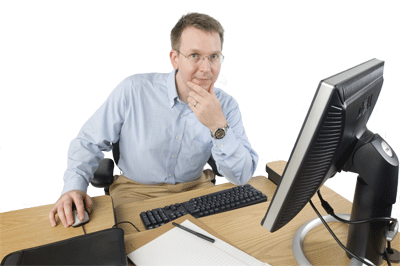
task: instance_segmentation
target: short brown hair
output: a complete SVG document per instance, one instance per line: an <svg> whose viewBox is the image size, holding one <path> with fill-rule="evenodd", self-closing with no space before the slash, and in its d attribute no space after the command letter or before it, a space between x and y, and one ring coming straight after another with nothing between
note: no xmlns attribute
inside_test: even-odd
<svg viewBox="0 0 400 266"><path fill-rule="evenodd" d="M189 13L186 15L182 16L175 26L171 31L171 45L173 50L179 51L181 43L181 35L184 29L190 26L194 27L201 30L212 33L215 32L219 34L221 42L221 48L222 50L224 30L221 24L216 20L210 16L205 14L195 13Z"/></svg>

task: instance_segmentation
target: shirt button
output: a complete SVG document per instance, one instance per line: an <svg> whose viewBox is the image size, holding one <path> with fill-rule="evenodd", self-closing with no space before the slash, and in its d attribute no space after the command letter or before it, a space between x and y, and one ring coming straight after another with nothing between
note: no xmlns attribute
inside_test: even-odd
<svg viewBox="0 0 400 266"><path fill-rule="evenodd" d="M176 139L179 139L179 136L176 136Z"/></svg>
<svg viewBox="0 0 400 266"><path fill-rule="evenodd" d="M179 116L182 118L183 118L183 115Z"/></svg>
<svg viewBox="0 0 400 266"><path fill-rule="evenodd" d="M170 157L174 158L176 156L173 155Z"/></svg>
<svg viewBox="0 0 400 266"><path fill-rule="evenodd" d="M171 175L173 174L169 174L169 177L173 176Z"/></svg>
<svg viewBox="0 0 400 266"><path fill-rule="evenodd" d="M223 145L219 146L222 148L225 146Z"/></svg>
<svg viewBox="0 0 400 266"><path fill-rule="evenodd" d="M214 144L214 147L217 147L217 144Z"/></svg>

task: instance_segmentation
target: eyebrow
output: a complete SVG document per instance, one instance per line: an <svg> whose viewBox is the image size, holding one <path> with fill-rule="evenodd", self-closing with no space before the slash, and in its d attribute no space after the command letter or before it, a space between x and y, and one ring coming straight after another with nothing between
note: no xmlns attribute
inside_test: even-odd
<svg viewBox="0 0 400 266"><path fill-rule="evenodd" d="M199 54L203 54L199 51L201 50L195 49L189 49L188 53L191 54L195 53ZM209 55L216 54L221 54L223 53L219 50L213 52Z"/></svg>

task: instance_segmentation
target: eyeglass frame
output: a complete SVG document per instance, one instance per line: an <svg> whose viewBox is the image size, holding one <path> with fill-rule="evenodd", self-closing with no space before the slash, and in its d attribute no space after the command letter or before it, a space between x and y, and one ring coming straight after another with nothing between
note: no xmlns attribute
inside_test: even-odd
<svg viewBox="0 0 400 266"><path fill-rule="evenodd" d="M221 54L221 55L215 53L207 56L201 55L195 52L187 56L179 51L180 50L175 50L180 54L184 56L184 57L190 61L192 60L189 57L194 54L198 55L201 58L197 61L193 63L196 64L200 63L198 62L205 60L203 59L207 58L211 65L213 64L211 56L216 55L219 57L219 64L222 64L224 62L224 58L225 56Z"/></svg>

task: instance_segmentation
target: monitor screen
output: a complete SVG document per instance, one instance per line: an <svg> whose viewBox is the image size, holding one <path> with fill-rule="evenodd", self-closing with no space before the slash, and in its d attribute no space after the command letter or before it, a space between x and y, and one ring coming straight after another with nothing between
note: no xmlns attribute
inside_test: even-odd
<svg viewBox="0 0 400 266"><path fill-rule="evenodd" d="M373 59L364 63L326 79L320 82L296 142L265 217L262 221L262 225L270 231L274 232L289 223L303 208L328 178L343 170L357 172L357 168L354 164L354 155L361 146L377 137L367 129L367 123L376 103L382 87L384 62L377 59ZM382 185L378 190L377 195L383 192L390 196L385 200L394 205L397 190L397 172L396 177L390 184L396 184L392 188Z"/></svg>

